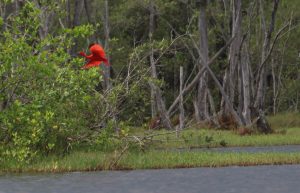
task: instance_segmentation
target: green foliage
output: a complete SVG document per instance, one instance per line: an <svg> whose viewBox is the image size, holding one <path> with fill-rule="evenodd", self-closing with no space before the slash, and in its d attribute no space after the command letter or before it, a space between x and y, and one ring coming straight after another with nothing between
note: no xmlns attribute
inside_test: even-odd
<svg viewBox="0 0 300 193"><path fill-rule="evenodd" d="M100 150L105 151L110 151L115 149L120 145L121 141L119 140L118 136L114 135L114 128L112 122L110 122L108 126L104 128L96 138L94 141L94 145L95 143L99 148L100 146Z"/></svg>
<svg viewBox="0 0 300 193"><path fill-rule="evenodd" d="M71 36L78 36L79 34L84 37L90 34L91 26L81 26L74 29L69 29L64 33L57 36L49 36L42 40L38 40L37 33L39 25L37 18L39 11L32 3L27 3L23 8L19 15L12 20L13 27L8 29L2 33L0 48L0 61L1 59L0 72L1 81L0 88L0 104L4 108L0 113L0 126L1 130L0 135L0 147L1 159L14 159L21 162L27 162L42 154L47 154L52 152L61 153L66 152L73 142L72 139L85 132L85 128L91 123L95 116L89 114L95 103L94 100L99 100L100 94L93 90L101 79L99 72L95 69L87 71L78 71L78 66L83 64L83 59L70 58L67 49L72 41Z"/></svg>
<svg viewBox="0 0 300 193"><path fill-rule="evenodd" d="M106 92L99 91L99 84L103 81L100 69L95 68L85 71L77 69L84 64L84 59L71 57L68 52L74 44L74 39L82 40L94 33L93 25L83 25L70 29L62 29L59 34L49 34L44 38L39 37L40 21L39 17L41 12L33 3L27 2L14 18L9 18L9 27L0 33L0 109L0 161L13 160L20 164L29 162L41 156L49 154L60 154L68 152L75 145L79 145L88 141L105 151L109 151L120 146L121 138L126 136L130 130L122 123L119 135L115 135L115 130L118 125L115 121L115 117L126 120L126 124L133 122L142 124L144 120L143 115L145 111L144 105L149 103L147 101L145 88L147 76L143 76L146 69L135 67L126 81L116 78L112 89ZM100 128L96 125L104 125L104 128Z"/></svg>

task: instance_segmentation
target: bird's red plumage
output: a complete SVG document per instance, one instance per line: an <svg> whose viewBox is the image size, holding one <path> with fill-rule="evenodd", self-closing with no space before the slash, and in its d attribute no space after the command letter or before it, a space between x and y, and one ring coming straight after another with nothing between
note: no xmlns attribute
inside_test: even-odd
<svg viewBox="0 0 300 193"><path fill-rule="evenodd" d="M84 69L88 69L90 68L99 66L103 61L106 66L109 66L108 60L107 60L105 52L103 48L98 44L93 44L90 48L91 55L87 55L83 52L78 53L88 59L88 63L87 63L81 68Z"/></svg>

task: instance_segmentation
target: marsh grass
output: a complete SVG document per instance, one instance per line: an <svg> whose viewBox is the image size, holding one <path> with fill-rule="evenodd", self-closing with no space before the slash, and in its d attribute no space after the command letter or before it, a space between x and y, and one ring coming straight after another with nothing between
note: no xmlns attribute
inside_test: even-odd
<svg viewBox="0 0 300 193"><path fill-rule="evenodd" d="M160 135L152 139L156 142L153 145L154 148L184 148L207 147L221 147L226 146L230 147L237 146L262 146L285 145L291 145L300 144L300 128L288 128L290 129L278 130L273 134L265 135L259 134L255 134L243 136L238 135L235 131L223 130L215 130L189 129L183 130L177 139L175 132L167 135ZM164 133L166 131L154 131L158 133L160 132Z"/></svg>
<svg viewBox="0 0 300 193"><path fill-rule="evenodd" d="M300 113L294 112L295 113L288 112L286 113L284 113L278 114L274 116L268 116L267 118L270 124L273 129L284 129L289 128L296 127L300 128Z"/></svg>

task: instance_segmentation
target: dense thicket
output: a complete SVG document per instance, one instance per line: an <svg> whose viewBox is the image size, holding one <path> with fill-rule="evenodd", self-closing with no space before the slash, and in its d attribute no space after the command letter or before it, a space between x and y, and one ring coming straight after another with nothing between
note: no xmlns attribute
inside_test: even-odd
<svg viewBox="0 0 300 193"><path fill-rule="evenodd" d="M285 111L298 111L300 96L299 37L299 10L300 2L296 0L245 1L239 0L115 0L56 0L52 1L40 0L1 0L0 10L0 148L1 158L12 157L18 160L27 160L41 154L66 151L76 143L93 143L108 144L107 140L116 133L126 135L126 125L141 126L151 121L150 127L161 126L170 129L175 129L179 113L184 123L193 120L198 123L208 123L217 127L251 127L256 124L262 132L269 133L271 130L263 117L264 113L273 114ZM105 47L111 66L109 87L98 68L85 71L79 70L85 61L77 56L78 52L86 49L91 41L100 43ZM180 94L179 66L183 66L183 88Z"/></svg>

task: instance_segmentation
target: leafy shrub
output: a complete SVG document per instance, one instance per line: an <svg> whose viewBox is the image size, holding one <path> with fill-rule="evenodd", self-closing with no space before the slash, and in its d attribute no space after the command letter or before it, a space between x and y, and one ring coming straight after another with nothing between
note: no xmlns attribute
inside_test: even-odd
<svg viewBox="0 0 300 193"><path fill-rule="evenodd" d="M39 25L38 18L39 11L33 4L28 2L14 19L10 19L11 28L8 28L0 34L0 91L0 149L1 159L15 159L21 162L27 162L39 155L46 154L53 152L65 152L75 142L74 138L78 137L84 133L89 124L97 118L89 113L94 108L95 102L102 96L94 90L94 89L101 79L99 72L95 69L87 71L78 71L78 66L84 64L82 59L73 58L68 54L68 50L71 46L72 38L79 36L85 37L91 34L90 26L80 26L73 29L67 29L60 34L56 36L49 35L43 39L39 39L38 34Z"/></svg>
<svg viewBox="0 0 300 193"><path fill-rule="evenodd" d="M12 160L22 163L26 163L40 156L52 153L60 154L68 151L74 145L80 145L88 141L93 145L101 146L102 150L110 150L119 146L121 137L129 132L122 127L119 136L114 135L116 124L112 125L110 120L121 119L126 120L126 124L143 122L147 94L144 90L147 80L144 74L148 70L141 67L134 70L135 75L125 81L117 77L113 83L113 88L105 92L97 91L98 84L102 81L102 76L96 68L84 71L78 69L84 64L83 58L73 57L68 53L73 47L74 39L85 39L90 35L94 33L91 25L78 26L72 29L62 29L56 34L49 34L45 37L40 37L38 32L41 25L39 18L40 10L32 3L27 0L22 9L13 17L6 19L8 24L5 30L0 31L0 161L7 160Z"/></svg>

